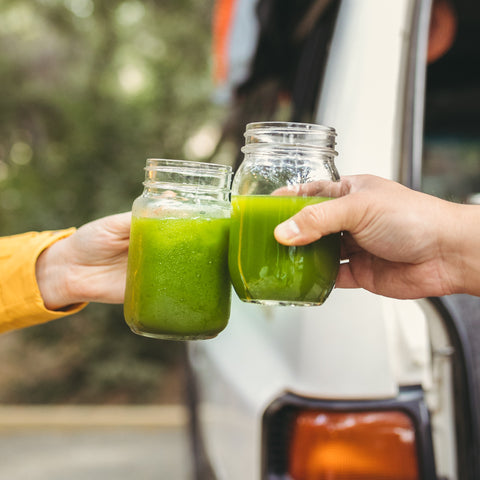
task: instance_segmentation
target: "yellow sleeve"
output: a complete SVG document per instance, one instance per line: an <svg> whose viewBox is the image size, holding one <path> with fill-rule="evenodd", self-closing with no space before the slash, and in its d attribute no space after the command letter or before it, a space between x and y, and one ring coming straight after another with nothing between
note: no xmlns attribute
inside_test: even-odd
<svg viewBox="0 0 480 480"><path fill-rule="evenodd" d="M0 334L9 330L22 328L42 323L75 313L84 308L86 304L74 305L58 311L48 310L45 306L36 281L35 268L37 259L41 252L53 243L74 233L75 227L64 230L56 231L32 232L6 237L0 237Z"/></svg>

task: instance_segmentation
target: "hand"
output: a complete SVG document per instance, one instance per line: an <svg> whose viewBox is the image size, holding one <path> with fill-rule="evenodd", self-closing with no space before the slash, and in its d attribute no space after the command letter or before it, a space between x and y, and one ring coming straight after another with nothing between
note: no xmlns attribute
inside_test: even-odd
<svg viewBox="0 0 480 480"><path fill-rule="evenodd" d="M105 217L82 226L72 235L53 244L40 255L37 261L36 269L37 281L46 307L51 310L56 310L74 304L93 301L103 303L123 303L126 275L127 256L129 241L131 212Z"/></svg>
<svg viewBox="0 0 480 480"><path fill-rule="evenodd" d="M456 293L471 293L480 296L480 263L478 252L480 248L480 207L455 204L438 198L411 190L397 183L369 175L344 177L337 185L337 199L309 206L276 228L275 237L281 243L288 245L304 245L330 233L344 231L342 239L342 258L347 261L341 264L336 287L347 288L361 287L378 294L396 298L418 298Z"/></svg>

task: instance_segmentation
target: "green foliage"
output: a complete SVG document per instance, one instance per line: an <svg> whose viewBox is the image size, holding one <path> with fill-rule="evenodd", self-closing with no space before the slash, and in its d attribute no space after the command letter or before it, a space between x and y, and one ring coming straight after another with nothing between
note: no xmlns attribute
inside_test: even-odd
<svg viewBox="0 0 480 480"><path fill-rule="evenodd" d="M102 216L130 209L132 201L141 192L145 159L149 157L185 158L185 143L204 123L218 120L220 113L211 103L210 58L211 4L202 0L96 0L2 0L0 7L0 236L31 230L56 229L79 225ZM92 402L112 398L112 391L125 401L154 401L164 372L181 361L183 350L178 344L145 339L131 334L124 323L121 308L90 305L85 311L71 318L22 331L21 354L17 360L30 375L3 392L3 401L53 402L74 400ZM47 350L54 360L48 369L36 370L36 358Z"/></svg>
<svg viewBox="0 0 480 480"><path fill-rule="evenodd" d="M3 175L0 202L0 233L5 234L29 228L57 228L82 223L102 215L129 209L132 199L140 192L145 158L151 156L182 158L184 141L214 112L210 99L209 51L210 39L210 14L205 2L199 0L148 2L111 0L107 2L84 0L56 1L16 1L0 5L0 79L2 90L0 101L0 157Z"/></svg>
<svg viewBox="0 0 480 480"><path fill-rule="evenodd" d="M9 365L8 382L0 381L0 402L7 403L96 403L102 402L117 403L145 403L178 400L178 381L183 380L179 370L185 355L184 345L176 342L160 341L133 335L123 321L121 308L102 305L91 305L77 315L9 334L3 337L18 336L13 348L7 349L5 339L0 344L4 346L0 358ZM177 390L172 396L172 384ZM169 376L170 371L180 378Z"/></svg>

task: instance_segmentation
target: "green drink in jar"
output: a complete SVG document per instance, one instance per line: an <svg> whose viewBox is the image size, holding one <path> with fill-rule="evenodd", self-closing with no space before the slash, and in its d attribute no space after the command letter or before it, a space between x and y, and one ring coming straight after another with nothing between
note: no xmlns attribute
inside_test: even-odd
<svg viewBox="0 0 480 480"><path fill-rule="evenodd" d="M330 235L308 245L302 246L287 246L279 244L275 239L273 233L276 226L299 211L305 206L329 200L324 197L275 196L262 195L241 196L232 197L232 211L229 266L232 282L240 298L245 301L257 303L276 303L291 305L322 304L332 289L338 272L340 249L339 235Z"/></svg>
<svg viewBox="0 0 480 480"><path fill-rule="evenodd" d="M148 160L144 193L133 203L124 310L126 322L136 334L162 339L187 340L212 338L225 328L229 319L231 290L228 271L228 243L230 220L230 204L228 200L231 169L226 166L169 160Z"/></svg>
<svg viewBox="0 0 480 480"><path fill-rule="evenodd" d="M229 247L229 271L234 288L240 299L247 302L271 305L321 305L327 298L334 286L340 263L340 234L330 235L306 246L287 246L279 244L274 237L274 228L307 206L330 200L338 190L335 185L340 179L334 163L336 153L334 149L336 133L333 128L309 124L281 122L249 123L245 132L246 144L242 149L246 157L235 175L232 187L232 212Z"/></svg>

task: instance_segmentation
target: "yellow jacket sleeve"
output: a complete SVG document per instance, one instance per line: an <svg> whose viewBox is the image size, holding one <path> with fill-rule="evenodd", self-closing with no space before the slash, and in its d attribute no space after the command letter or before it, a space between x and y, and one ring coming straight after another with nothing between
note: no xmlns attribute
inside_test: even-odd
<svg viewBox="0 0 480 480"><path fill-rule="evenodd" d="M71 228L66 230L56 231L32 232L6 237L0 237L0 333L10 330L22 328L34 325L75 313L82 309L86 304L74 305L58 311L50 311L45 306L36 279L35 270L37 258L43 250L55 242L72 234L76 228Z"/></svg>

